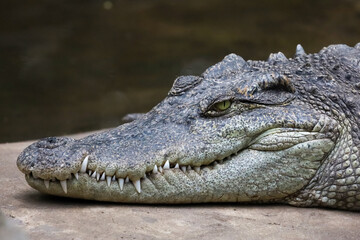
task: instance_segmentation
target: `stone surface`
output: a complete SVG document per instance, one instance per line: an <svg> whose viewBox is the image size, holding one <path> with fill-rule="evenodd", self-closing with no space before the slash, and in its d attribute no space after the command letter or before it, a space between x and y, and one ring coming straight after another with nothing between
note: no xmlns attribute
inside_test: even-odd
<svg viewBox="0 0 360 240"><path fill-rule="evenodd" d="M31 188L26 182L23 175L16 167L16 159L18 155L30 142L0 144L0 190L0 210L18 226L25 230L30 239L171 239L340 239L359 239L360 233L360 214L355 212L307 208L298 208L282 205L211 204L183 205L137 205L109 203L69 199L44 195ZM76 135L80 137L85 135Z"/></svg>

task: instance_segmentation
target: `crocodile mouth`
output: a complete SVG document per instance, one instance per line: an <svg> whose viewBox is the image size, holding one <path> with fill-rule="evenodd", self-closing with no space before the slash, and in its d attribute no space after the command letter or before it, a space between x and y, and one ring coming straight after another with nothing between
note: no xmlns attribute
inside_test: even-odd
<svg viewBox="0 0 360 240"><path fill-rule="evenodd" d="M144 179L148 178L152 175L159 174L163 174L167 171L176 171L181 172L185 174L188 172L193 171L200 174L206 167L209 170L219 167L232 158L232 157L237 155L239 153L234 153L229 156L219 160L215 160L208 164L199 166L183 165L180 166L178 163L170 163L168 159L164 164L159 166L154 164L154 168L150 171L147 171L142 178L134 181L130 180L128 176L124 178L116 177L116 174L112 175L106 175L105 171L101 173L92 170L88 168L89 155L86 156L82 161L81 167L79 171L70 174L69 178L63 180L59 180L55 178L49 179L43 179L39 177L35 177L31 172L25 175L27 181L35 182L36 181L43 181L44 185L46 189L50 189L52 185L60 186L65 194L67 193L67 187L69 181L79 180L79 176L90 178L100 183L105 181L108 187L112 184L117 184L121 192L124 188L124 185L131 182L137 192L141 194L141 183Z"/></svg>
<svg viewBox="0 0 360 240"><path fill-rule="evenodd" d="M279 151L287 149L299 144L328 138L324 133L316 132L310 132L304 129L282 128L276 128L274 129L267 130L258 135L244 147L226 156L220 158L206 161L207 163L199 166L185 165L181 165L181 160L173 162L166 160L160 165L154 165L153 168L145 172L144 176L136 180L129 179L129 176L123 177L119 177L115 174L111 175L106 175L105 171L101 172L97 172L90 169L88 166L91 155L86 155L81 161L80 167L70 174L68 178L64 180L59 180L55 178L49 179L43 179L40 177L35 177L31 172L25 174L26 178L30 185L35 186L46 186L42 190L47 193L52 193L51 189L56 188L58 193L61 186L62 194L68 194L68 185L75 184L81 178L86 178L86 181L90 181L97 184L103 184L103 187L117 186L119 191L123 191L126 185L132 185L135 191L139 194L141 193L142 182L149 178L153 178L157 175L164 175L168 170L178 174L189 174L194 173L201 174L204 172L210 171L225 167L230 162L236 159L240 153L247 149L259 151Z"/></svg>

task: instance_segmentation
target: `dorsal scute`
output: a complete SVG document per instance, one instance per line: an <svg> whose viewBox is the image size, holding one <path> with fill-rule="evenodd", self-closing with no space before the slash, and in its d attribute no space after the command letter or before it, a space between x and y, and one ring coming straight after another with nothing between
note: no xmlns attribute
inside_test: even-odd
<svg viewBox="0 0 360 240"><path fill-rule="evenodd" d="M331 45L322 49L319 53L319 54L327 56L334 57L339 60L339 62L345 66L350 67L354 69L360 70L360 53L359 48L360 46L356 45L354 46L356 47L350 47L344 44L338 44L336 45Z"/></svg>
<svg viewBox="0 0 360 240"><path fill-rule="evenodd" d="M276 63L280 62L282 63L287 62L289 61L285 55L281 52L277 52L279 53L271 53L267 61L270 63Z"/></svg>
<svg viewBox="0 0 360 240"><path fill-rule="evenodd" d="M353 47L355 48L359 50L360 50L360 42L358 43Z"/></svg>
<svg viewBox="0 0 360 240"><path fill-rule="evenodd" d="M301 44L298 44L296 47L295 57L299 57L307 55L306 54L306 53L304 49Z"/></svg>
<svg viewBox="0 0 360 240"><path fill-rule="evenodd" d="M232 54L227 55L222 61L208 68L202 75L205 78L218 78L229 74L234 72L238 72L246 65L246 61L241 57L237 55L232 53Z"/></svg>

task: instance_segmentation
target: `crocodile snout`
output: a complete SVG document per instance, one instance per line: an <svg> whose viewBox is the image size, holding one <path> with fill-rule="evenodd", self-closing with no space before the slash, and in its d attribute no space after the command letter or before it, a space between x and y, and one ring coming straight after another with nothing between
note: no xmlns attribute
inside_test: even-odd
<svg viewBox="0 0 360 240"><path fill-rule="evenodd" d="M73 139L64 137L50 137L42 139L35 143L35 147L36 147L39 149L54 149L65 145L74 141Z"/></svg>
<svg viewBox="0 0 360 240"><path fill-rule="evenodd" d="M17 160L17 166L23 173L44 179L56 179L60 180L68 178L72 173L77 171L80 166L82 160L87 153L84 149L74 149L74 144L76 140L66 137L49 137L40 140L32 144L23 151L19 156Z"/></svg>

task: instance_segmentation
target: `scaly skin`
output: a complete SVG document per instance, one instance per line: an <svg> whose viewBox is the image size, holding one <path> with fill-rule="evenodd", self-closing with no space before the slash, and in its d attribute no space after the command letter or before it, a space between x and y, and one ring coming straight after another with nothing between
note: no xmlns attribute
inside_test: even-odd
<svg viewBox="0 0 360 240"><path fill-rule="evenodd" d="M317 206L353 210L360 210L359 124L360 110L359 96L360 92L360 43L353 48L343 45L332 45L315 54L307 55L299 44L294 59L288 59L281 53L271 55L267 61L246 61L234 54L227 55L222 61L206 70L200 77L186 76L177 78L167 97L149 112L143 115L132 115L136 120L113 129L78 140L67 138L45 138L31 145L20 154L17 164L31 186L41 192L61 196L119 202L158 203L231 202L279 202L299 206Z"/></svg>

